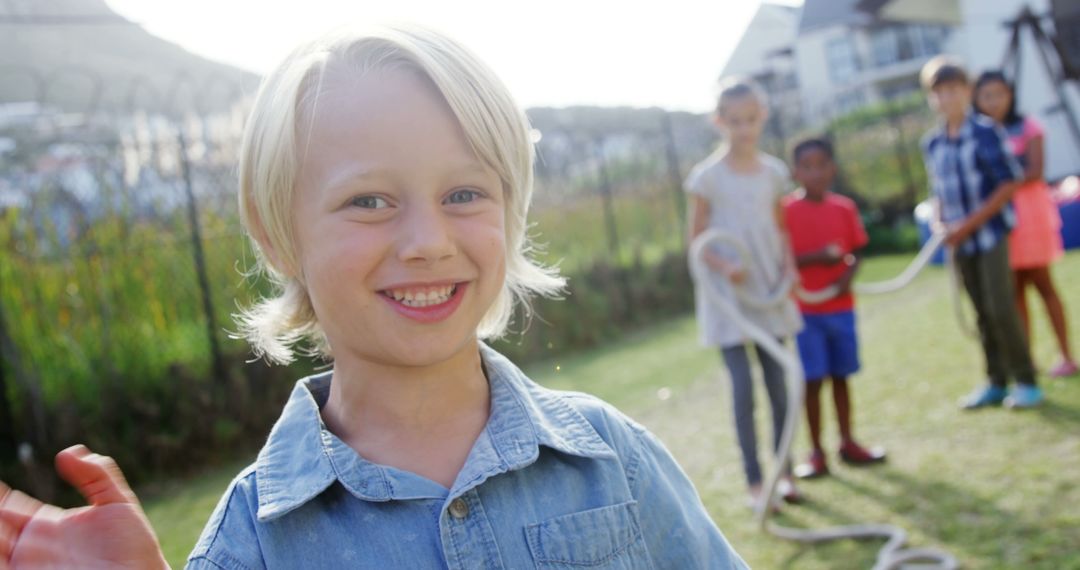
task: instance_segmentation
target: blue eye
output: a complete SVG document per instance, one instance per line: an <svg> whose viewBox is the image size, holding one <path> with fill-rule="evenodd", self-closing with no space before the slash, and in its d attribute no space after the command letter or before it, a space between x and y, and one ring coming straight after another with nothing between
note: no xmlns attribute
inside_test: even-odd
<svg viewBox="0 0 1080 570"><path fill-rule="evenodd" d="M387 207L388 205L387 201L380 197L367 195L369 196L357 196L350 201L351 205L359 208L368 209L378 209Z"/></svg>
<svg viewBox="0 0 1080 570"><path fill-rule="evenodd" d="M465 189L457 190L451 193L447 198L447 202L453 204L462 204L472 202L479 198L481 194L475 190Z"/></svg>

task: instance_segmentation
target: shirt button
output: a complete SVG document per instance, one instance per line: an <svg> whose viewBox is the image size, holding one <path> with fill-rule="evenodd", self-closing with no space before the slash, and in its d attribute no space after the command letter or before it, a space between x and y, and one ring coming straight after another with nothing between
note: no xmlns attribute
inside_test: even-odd
<svg viewBox="0 0 1080 570"><path fill-rule="evenodd" d="M457 498L450 503L449 510L450 514L455 518L459 519L463 519L469 515L469 508L467 502L461 498Z"/></svg>

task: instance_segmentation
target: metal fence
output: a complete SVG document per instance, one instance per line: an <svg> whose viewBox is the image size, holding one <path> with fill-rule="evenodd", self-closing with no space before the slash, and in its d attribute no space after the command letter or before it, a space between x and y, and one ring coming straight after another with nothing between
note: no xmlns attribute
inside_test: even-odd
<svg viewBox="0 0 1080 570"><path fill-rule="evenodd" d="M236 212L236 169L246 102L238 85L202 82L184 94L156 92L139 79L109 88L128 92L127 108L98 105L97 89L84 90L86 103L57 107L53 91L73 84L64 74L0 69L0 83L15 74L29 86L27 101L0 105L0 472L23 442L42 460L64 445L96 435L128 437L119 447L132 452L190 445L193 429L216 441L237 428L230 421L259 423L276 412L281 402L265 389L269 411L262 415L243 408L253 392L234 389L248 379L242 369L251 356L246 346L228 335L235 309L267 291L267 283L243 277L254 261ZM681 184L690 167L717 147L716 132L707 116L651 110L530 109L538 155L531 233L548 248L538 254L573 275L600 261L608 266L649 263L685 248L686 203ZM872 187L872 197L911 196L922 166L909 153L919 127L913 105L894 116L875 112L829 123L848 186L857 193ZM785 156L791 139L804 133L788 124L768 131L764 149ZM234 95L231 104L200 104L199 92ZM890 160L911 176L878 174ZM207 425L188 426L201 413ZM633 283L618 288L630 299ZM80 71L89 86L102 83ZM197 85L181 77L176 85Z"/></svg>
<svg viewBox="0 0 1080 570"><path fill-rule="evenodd" d="M224 352L236 350L224 331L235 302L249 296L236 269L246 251L235 208L235 170L244 110L242 98L227 110L202 115L176 108L170 114L145 112L138 106L127 112L97 109L94 89L86 106L73 112L49 104L51 88L64 85L62 74L33 75L36 100L0 105L0 434L0 450L11 459L16 441L48 450L73 432L66 410L104 420L123 416L137 394L184 366L220 385L227 381ZM132 93L140 90L138 79L132 81Z"/></svg>

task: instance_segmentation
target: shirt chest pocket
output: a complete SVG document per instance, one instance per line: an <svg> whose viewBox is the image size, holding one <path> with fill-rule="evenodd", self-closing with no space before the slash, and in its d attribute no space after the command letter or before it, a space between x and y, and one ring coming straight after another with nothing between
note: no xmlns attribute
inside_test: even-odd
<svg viewBox="0 0 1080 570"><path fill-rule="evenodd" d="M640 528L636 500L624 503L565 515L527 526L525 530L530 550L537 567L543 569L576 569L633 570L653 568Z"/></svg>

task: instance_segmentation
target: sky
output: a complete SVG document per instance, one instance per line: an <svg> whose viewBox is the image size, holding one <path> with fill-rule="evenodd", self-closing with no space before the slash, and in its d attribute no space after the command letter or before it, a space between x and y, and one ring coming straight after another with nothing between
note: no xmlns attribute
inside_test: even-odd
<svg viewBox="0 0 1080 570"><path fill-rule="evenodd" d="M621 0L383 0L300 0L268 2L263 0L106 0L111 8L152 33L207 58L265 74L299 42L346 24L412 22L439 29L464 43L494 69L522 105L526 107L584 105L659 107L697 112L710 110L715 82L760 2L750 0L671 0L640 2ZM802 0L777 0L786 4L799 4Z"/></svg>

